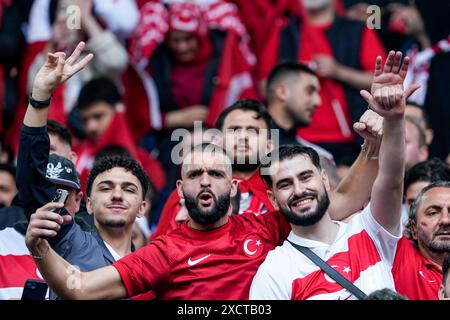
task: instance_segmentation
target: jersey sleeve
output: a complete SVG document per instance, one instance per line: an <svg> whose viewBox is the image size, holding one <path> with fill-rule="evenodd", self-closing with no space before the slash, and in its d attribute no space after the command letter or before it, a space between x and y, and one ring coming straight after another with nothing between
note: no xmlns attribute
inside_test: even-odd
<svg viewBox="0 0 450 320"><path fill-rule="evenodd" d="M163 280L170 272L170 258L168 252L170 252L164 241L164 236L161 237L153 241L146 246L135 252L128 255L112 264L118 271L127 290L128 296L135 296L156 289Z"/></svg>
<svg viewBox="0 0 450 320"><path fill-rule="evenodd" d="M286 288L286 282L283 276L280 272L283 268L274 254L274 251L271 251L264 262L258 270L252 282L249 295L249 300L291 300L291 288Z"/></svg>
<svg viewBox="0 0 450 320"><path fill-rule="evenodd" d="M383 260L387 262L392 266L394 259L395 255L398 241L402 238L402 228L401 223L396 233L397 234L392 234L381 226L375 219L372 214L369 203L366 207L362 212L360 217L361 217L364 229L366 230L371 238L374 242Z"/></svg>

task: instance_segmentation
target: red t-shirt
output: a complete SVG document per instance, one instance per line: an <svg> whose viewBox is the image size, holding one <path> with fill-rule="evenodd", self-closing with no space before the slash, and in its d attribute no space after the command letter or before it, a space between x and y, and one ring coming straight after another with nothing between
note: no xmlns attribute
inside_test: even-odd
<svg viewBox="0 0 450 320"><path fill-rule="evenodd" d="M121 259L113 264L120 274L129 296L133 296L153 289L158 299L248 299L251 282L258 268L265 258L268 252L273 249L285 239L291 228L279 212L271 212L263 215L254 216L250 213L229 216L229 221L222 227L209 231L200 231L192 229L185 223L179 228L166 235L159 237L143 248Z"/></svg>
<svg viewBox="0 0 450 320"><path fill-rule="evenodd" d="M316 109L310 125L306 128L299 129L299 133L301 137L308 141L315 142L320 142L341 143L353 141L354 137L348 106L343 87L339 82L329 79L325 82L324 78L320 78L322 105ZM303 63L308 64L313 60L314 55L319 54L334 56L331 46L325 33L330 25L317 27L313 26L308 27L308 32L301 32L301 42L298 60ZM372 30L365 28L362 35L360 57L361 70L373 72L377 55L385 58L385 52L382 44L375 32Z"/></svg>
<svg viewBox="0 0 450 320"><path fill-rule="evenodd" d="M399 242L397 246L397 250L392 270L393 275L396 288L397 291L411 300L438 300L438 291L443 278L442 272L437 266L433 264L427 259L404 237Z"/></svg>

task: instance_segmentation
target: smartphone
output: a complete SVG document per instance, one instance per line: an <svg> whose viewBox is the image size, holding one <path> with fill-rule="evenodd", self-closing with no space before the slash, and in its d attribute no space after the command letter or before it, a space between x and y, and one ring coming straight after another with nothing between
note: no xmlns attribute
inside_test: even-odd
<svg viewBox="0 0 450 320"><path fill-rule="evenodd" d="M25 284L22 295L21 300L28 300L41 301L45 300L47 291L48 290L48 286L46 282L40 280L28 279Z"/></svg>
<svg viewBox="0 0 450 320"><path fill-rule="evenodd" d="M54 197L52 201L52 202L56 202L65 204L66 201L68 197L68 191L63 189L57 189ZM53 210L53 212L60 214L63 209L64 208L60 208Z"/></svg>

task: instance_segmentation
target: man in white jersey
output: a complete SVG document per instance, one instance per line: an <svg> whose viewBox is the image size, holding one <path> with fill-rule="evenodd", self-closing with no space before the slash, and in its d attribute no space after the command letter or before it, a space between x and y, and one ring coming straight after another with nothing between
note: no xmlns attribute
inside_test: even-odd
<svg viewBox="0 0 450 320"><path fill-rule="evenodd" d="M361 94L366 100L374 111L384 117L383 134L379 158L379 171L371 193L371 202L361 213L356 215L347 223L332 221L328 212L329 202L328 195L329 185L326 173L321 169L318 155L313 149L299 146L283 146L279 148L278 157L263 169L271 169L270 174L261 175L270 188L268 195L275 207L281 211L292 228L288 241L309 248L342 275L367 294L385 287L394 288L392 276L390 271L395 253L396 245L402 234L400 222L404 168L405 164L405 99L420 86L414 85L405 90L402 85L408 69L409 57L405 58L402 65L402 53L391 51L382 71L380 57L377 58L374 80L372 86L371 93L363 90ZM329 277L312 261L294 248L289 242L285 241L283 245L270 252L254 278L250 292L250 299L356 299L349 291Z"/></svg>

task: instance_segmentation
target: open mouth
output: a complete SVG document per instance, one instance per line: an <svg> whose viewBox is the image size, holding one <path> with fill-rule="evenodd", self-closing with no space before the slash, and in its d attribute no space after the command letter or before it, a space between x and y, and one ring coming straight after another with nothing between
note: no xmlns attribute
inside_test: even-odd
<svg viewBox="0 0 450 320"><path fill-rule="evenodd" d="M296 208L302 208L311 205L315 198L314 196L304 196L302 197L297 199L291 202L291 207Z"/></svg>
<svg viewBox="0 0 450 320"><path fill-rule="evenodd" d="M201 192L199 196L199 203L204 207L209 207L213 202L213 197L211 193L207 192Z"/></svg>

